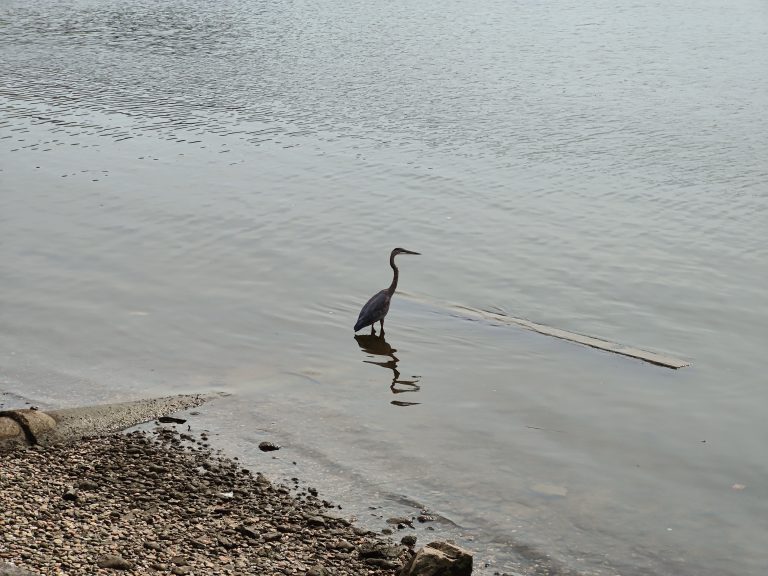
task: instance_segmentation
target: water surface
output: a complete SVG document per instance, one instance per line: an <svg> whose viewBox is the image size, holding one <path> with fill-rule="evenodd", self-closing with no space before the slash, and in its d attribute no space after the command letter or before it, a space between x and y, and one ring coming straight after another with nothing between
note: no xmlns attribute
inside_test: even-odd
<svg viewBox="0 0 768 576"><path fill-rule="evenodd" d="M365 504L432 510L450 520L437 528L477 550L478 573L555 571L594 574L758 575L768 563L763 539L768 530L764 355L768 339L766 232L768 228L768 12L763 1L641 2L621 7L609 2L340 2L43 0L35 3L6 0L0 7L0 389L53 406L213 389L232 393L201 416L227 449L279 476L296 469L378 529ZM450 303L488 309L689 359L692 367L671 371L509 327L466 320L445 305ZM351 328L365 299L390 283L387 255L396 245L421 252L420 257L401 257L401 290L390 311L385 342L353 337ZM266 460L254 447L265 438L284 444L279 461Z"/></svg>

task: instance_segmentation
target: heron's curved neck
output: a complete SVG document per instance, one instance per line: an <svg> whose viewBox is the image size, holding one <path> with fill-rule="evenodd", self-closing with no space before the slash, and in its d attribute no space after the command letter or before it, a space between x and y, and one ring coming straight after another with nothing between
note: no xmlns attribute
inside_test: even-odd
<svg viewBox="0 0 768 576"><path fill-rule="evenodd" d="M394 273L392 282L388 289L388 293L391 295L394 295L397 286L399 274L399 270L395 264L394 259L395 255L393 254L390 258L390 265L393 269Z"/></svg>

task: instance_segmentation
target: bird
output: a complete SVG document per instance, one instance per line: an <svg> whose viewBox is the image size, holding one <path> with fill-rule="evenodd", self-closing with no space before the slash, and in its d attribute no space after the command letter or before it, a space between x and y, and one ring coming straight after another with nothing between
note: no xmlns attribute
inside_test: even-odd
<svg viewBox="0 0 768 576"><path fill-rule="evenodd" d="M370 325L371 327L371 335L375 333L374 324L378 321L381 325L381 330L380 335L384 336L384 319L389 310L391 299L395 292L398 283L399 271L395 263L395 257L400 254L421 255L417 252L411 251L401 248L395 248L391 251L389 262L394 272L392 282L388 288L382 290L370 298L361 310L354 328L355 332Z"/></svg>

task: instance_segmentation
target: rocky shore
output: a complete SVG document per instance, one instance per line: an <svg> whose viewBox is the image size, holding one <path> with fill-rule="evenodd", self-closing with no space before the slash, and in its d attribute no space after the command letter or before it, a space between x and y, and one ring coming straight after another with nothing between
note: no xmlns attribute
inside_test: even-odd
<svg viewBox="0 0 768 576"><path fill-rule="evenodd" d="M190 575L222 575L393 576L413 557L413 539L407 539L405 544L382 540L380 536L352 525L329 503L317 498L315 490L291 491L245 469L170 428L159 428L152 432L136 432L88 438L74 444L32 447L0 453L0 574L14 565L41 575L157 574Z"/></svg>

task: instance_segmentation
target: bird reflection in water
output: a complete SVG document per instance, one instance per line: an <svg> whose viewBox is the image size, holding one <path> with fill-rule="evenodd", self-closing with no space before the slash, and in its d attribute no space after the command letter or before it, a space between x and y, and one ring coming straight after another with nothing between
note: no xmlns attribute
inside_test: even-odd
<svg viewBox="0 0 768 576"><path fill-rule="evenodd" d="M388 358L386 361L364 360L363 362L391 369L393 373L392 381L390 388L393 394L399 394L411 392L417 392L420 388L419 383L420 377L414 375L413 380L402 379L400 372L397 368L397 364L399 360L395 355L396 350L386 341L383 335L372 334L370 335L355 335L355 339L362 350L372 356L380 356ZM418 402L411 402L399 400L392 400L391 404L398 406L407 406L421 404Z"/></svg>

